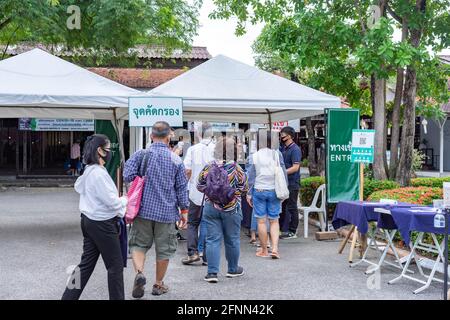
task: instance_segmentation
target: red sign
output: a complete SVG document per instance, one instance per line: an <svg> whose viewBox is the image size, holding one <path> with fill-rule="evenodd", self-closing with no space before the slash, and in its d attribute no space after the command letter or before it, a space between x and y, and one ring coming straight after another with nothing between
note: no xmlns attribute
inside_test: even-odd
<svg viewBox="0 0 450 320"><path fill-rule="evenodd" d="M273 122L272 125L272 130L277 131L282 131L280 130L287 126L288 126L288 121L281 121L277 122Z"/></svg>

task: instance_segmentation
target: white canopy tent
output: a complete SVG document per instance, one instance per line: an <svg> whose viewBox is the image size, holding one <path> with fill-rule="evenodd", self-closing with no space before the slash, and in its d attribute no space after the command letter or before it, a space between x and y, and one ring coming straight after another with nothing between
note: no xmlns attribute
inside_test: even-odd
<svg viewBox="0 0 450 320"><path fill-rule="evenodd" d="M111 120L117 131L121 150L122 161L124 159L122 135L125 116L128 114L128 97L142 95L143 93L98 75L83 68L48 53L40 49L34 49L22 54L0 61L0 118L11 118L80 119Z"/></svg>
<svg viewBox="0 0 450 320"><path fill-rule="evenodd" d="M25 53L0 61L0 118L18 118L22 117L33 118L97 119L104 120L112 120L121 118L127 113L128 97L142 94L142 92L132 89L113 81L100 76L83 68L59 58L39 49L34 49Z"/></svg>
<svg viewBox="0 0 450 320"><path fill-rule="evenodd" d="M183 121L194 121L199 120L225 122L265 123L295 119L323 114L325 108L340 108L340 99L232 59L225 56L220 55L148 92L150 96L183 97ZM60 118L112 120L121 133L124 120L128 119L128 97L133 96L141 96L146 94L114 82L39 49L35 49L0 62L0 118ZM142 145L140 140L142 130L133 130L130 143L132 150Z"/></svg>
<svg viewBox="0 0 450 320"><path fill-rule="evenodd" d="M188 121L199 120L225 122L263 123L277 121L283 121L323 114L325 108L339 108L341 104L340 98L318 91L281 77L222 55L218 55L212 59L157 87L148 93L153 96L168 97L183 97L183 120Z"/></svg>

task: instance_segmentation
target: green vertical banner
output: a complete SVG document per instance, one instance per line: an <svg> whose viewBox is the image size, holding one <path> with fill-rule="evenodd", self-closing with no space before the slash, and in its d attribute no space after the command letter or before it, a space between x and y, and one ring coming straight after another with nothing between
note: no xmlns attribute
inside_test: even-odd
<svg viewBox="0 0 450 320"><path fill-rule="evenodd" d="M111 144L111 149L112 155L111 159L105 166L112 179L116 182L117 169L120 165L120 148L115 128L109 120L95 120L95 132L98 134L102 134L106 135L109 139Z"/></svg>
<svg viewBox="0 0 450 320"><path fill-rule="evenodd" d="M351 163L351 156L352 134L353 129L359 129L359 110L351 109L326 109L327 125L326 139L327 139L326 175L327 195L327 202L334 203L341 201L359 200L359 163Z"/></svg>

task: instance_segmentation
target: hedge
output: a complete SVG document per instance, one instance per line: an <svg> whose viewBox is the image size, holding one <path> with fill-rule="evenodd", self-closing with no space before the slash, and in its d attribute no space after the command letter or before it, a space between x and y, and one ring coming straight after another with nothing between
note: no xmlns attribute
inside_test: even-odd
<svg viewBox="0 0 450 320"><path fill-rule="evenodd" d="M407 187L390 190L379 191L372 194L368 199L374 201L384 198L395 199L402 202L407 202L420 205L428 205L432 204L433 199L442 199L443 195L442 187L435 188L429 187ZM398 232L393 239L397 242L401 241L402 246L406 248L409 247L403 241L403 240ZM433 242L431 236L427 233L423 238L424 243L432 244ZM420 232L413 231L411 234L411 241L414 242ZM436 255L419 250L421 255L435 257ZM429 178L418 178L419 184L425 180L428 184ZM438 240L440 243L444 237L441 235L437 235Z"/></svg>
<svg viewBox="0 0 450 320"><path fill-rule="evenodd" d="M375 192L383 190L387 190L399 188L400 186L397 182L389 180L375 180L369 179L371 180L365 180L364 183L364 199L366 199Z"/></svg>
<svg viewBox="0 0 450 320"><path fill-rule="evenodd" d="M303 206L307 206L311 205L314 195L316 191L319 186L325 183L325 177L315 176L314 177L310 177L302 179L301 178L300 185L300 201Z"/></svg>
<svg viewBox="0 0 450 320"><path fill-rule="evenodd" d="M377 201L383 198L390 199L394 199L403 202L411 203L421 205L428 205L432 204L433 199L442 199L443 195L443 191L442 188L420 187L407 187L395 189L378 191L371 194L368 199L370 201Z"/></svg>
<svg viewBox="0 0 450 320"><path fill-rule="evenodd" d="M442 188L443 186L443 182L450 182L450 177L445 177L441 178L417 178L411 179L411 185L414 187L418 187L422 186L427 187L431 187Z"/></svg>
<svg viewBox="0 0 450 320"><path fill-rule="evenodd" d="M428 205L432 204L433 199L442 199L443 195L442 186L443 182L450 182L450 177L444 178L416 178L411 180L412 187L400 188L397 182L386 180L378 180L366 179L364 187L364 198L370 201L376 201L383 198L390 199L394 199L403 202L407 202L420 205ZM311 177L300 180L300 198L302 205L310 205L317 189L320 185L325 183L325 177ZM328 214L330 218L333 215L335 204L330 204ZM425 235L424 240L425 243L433 243L429 235ZM419 232L412 232L411 239L414 240L417 236ZM402 240L401 236L397 233L394 240L397 241ZM443 236L438 235L439 242ZM404 244L405 248L408 245Z"/></svg>
<svg viewBox="0 0 450 320"><path fill-rule="evenodd" d="M325 177L314 177L305 178L300 181L300 200L303 206L309 206L312 202L315 193L317 189L320 185L325 183ZM366 179L364 185L364 198L367 199L372 193L376 191L399 188L399 184L393 181L385 180L376 180Z"/></svg>

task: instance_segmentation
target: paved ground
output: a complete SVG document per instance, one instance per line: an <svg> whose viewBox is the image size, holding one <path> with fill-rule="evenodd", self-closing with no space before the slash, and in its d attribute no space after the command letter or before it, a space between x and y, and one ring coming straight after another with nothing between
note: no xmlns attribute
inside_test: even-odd
<svg viewBox="0 0 450 320"><path fill-rule="evenodd" d="M405 280L393 285L386 285L387 281L395 277L397 269L384 268L381 274L380 289L370 290L367 285L367 277L364 273L365 266L349 268L345 255L337 255L338 241L322 242L316 241L311 237L283 241L280 248L281 260L267 260L255 257L255 249L248 244L248 238L243 235L241 246L241 264L247 273L242 278L228 279L222 274L217 284L206 283L202 279L206 271L206 267L198 266L183 266L180 261L185 252L185 242L181 242L175 258L170 265L166 281L170 288L170 292L162 297L154 297L147 291L144 299L388 299L441 299L441 287L437 283L423 293L415 295L411 292L420 285ZM0 299L59 299L63 291L67 275L65 271L67 266L79 263L82 242L77 209L78 195L71 189L35 189L0 190ZM83 299L108 299L105 267L101 259L82 296ZM131 299L131 290L134 274L130 267L125 270L125 286L127 298ZM146 264L147 274L150 279L154 277L154 259L152 254ZM224 263L222 272L226 271Z"/></svg>

